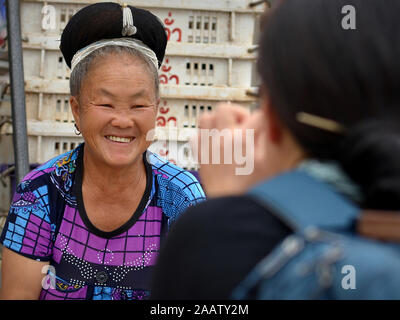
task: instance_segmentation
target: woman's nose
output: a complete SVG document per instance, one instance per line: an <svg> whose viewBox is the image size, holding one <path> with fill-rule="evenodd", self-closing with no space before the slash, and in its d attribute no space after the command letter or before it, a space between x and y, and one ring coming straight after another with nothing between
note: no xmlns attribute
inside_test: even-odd
<svg viewBox="0 0 400 320"><path fill-rule="evenodd" d="M129 128L134 126L134 121L128 112L120 111L117 112L116 111L111 122L112 126L118 127L121 128Z"/></svg>

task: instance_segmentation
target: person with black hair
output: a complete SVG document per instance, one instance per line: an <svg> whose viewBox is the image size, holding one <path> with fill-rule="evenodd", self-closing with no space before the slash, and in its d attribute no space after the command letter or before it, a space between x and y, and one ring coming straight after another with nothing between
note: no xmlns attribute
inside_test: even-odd
<svg viewBox="0 0 400 320"><path fill-rule="evenodd" d="M77 132L82 132L84 142L75 149L50 160L27 175L17 187L0 241L3 247L1 299L84 300L127 300L146 299L150 293L150 278L164 235L184 209L204 199L204 192L193 175L147 150L152 141L159 101L159 82L157 69L161 66L165 53L167 38L163 23L149 11L117 3L105 2L86 6L72 17L62 33L60 48L67 64L71 69L70 85L71 95L70 102Z"/></svg>
<svg viewBox="0 0 400 320"><path fill-rule="evenodd" d="M188 210L171 230L168 241L161 250L154 278L152 299L229 299L251 270L279 247L284 248L283 241L295 232L290 219L284 219L286 211L271 201L268 207L250 192L260 186L272 186L268 192L283 200L285 207L297 208L306 203L324 208L317 194L304 192L293 183L270 184L297 173L322 186L349 206L376 211L371 219L363 223L364 234L392 242L388 246L377 241L378 245L387 248L400 238L400 61L400 23L397 15L400 10L400 2L396 0L282 0L266 17L259 43L258 69L262 82L260 89L260 109L250 115L238 106L224 104L211 114L205 114L200 121L200 129L254 130L254 170L250 175L242 176L234 174L239 164L201 164L200 177L208 197L212 198ZM312 210L299 211L299 219L317 219L328 228L339 212L331 213L326 207L313 217ZM343 28L343 8L350 5L355 9L355 29ZM352 215L340 231L355 235L358 220ZM267 269L275 274L285 264L271 259ZM199 136L199 154L209 151L224 151L207 146ZM374 283L380 292L385 292L386 281ZM291 294L284 290L274 294L285 299ZM390 218L385 225L379 221L389 214ZM287 288L295 288L295 284L287 282ZM243 138L238 144L245 151ZM298 250L293 245L286 250Z"/></svg>

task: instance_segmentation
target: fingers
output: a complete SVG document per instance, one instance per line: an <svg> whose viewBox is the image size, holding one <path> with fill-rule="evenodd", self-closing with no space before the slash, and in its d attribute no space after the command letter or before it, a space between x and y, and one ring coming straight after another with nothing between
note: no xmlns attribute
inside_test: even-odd
<svg viewBox="0 0 400 320"><path fill-rule="evenodd" d="M267 123L265 117L265 113L260 110L255 110L250 116L246 118L242 124L243 129L244 128L250 128L255 130L255 133L257 136L258 132L262 132L266 130L266 127Z"/></svg>
<svg viewBox="0 0 400 320"><path fill-rule="evenodd" d="M216 111L216 124L217 128L229 128L237 126L241 124L250 116L250 112L245 108L239 105L223 103L218 105Z"/></svg>
<svg viewBox="0 0 400 320"><path fill-rule="evenodd" d="M199 129L211 129L215 127L215 114L214 114L210 112L206 112L202 114L199 119L199 123L198 125Z"/></svg>

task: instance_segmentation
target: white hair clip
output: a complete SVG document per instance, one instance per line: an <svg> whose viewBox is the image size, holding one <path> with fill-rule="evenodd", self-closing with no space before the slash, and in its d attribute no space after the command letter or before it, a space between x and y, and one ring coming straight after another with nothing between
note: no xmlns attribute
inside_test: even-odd
<svg viewBox="0 0 400 320"><path fill-rule="evenodd" d="M318 116L303 112L299 112L296 116L297 121L301 123L327 131L338 134L342 134L345 132L345 128L340 124L335 121Z"/></svg>

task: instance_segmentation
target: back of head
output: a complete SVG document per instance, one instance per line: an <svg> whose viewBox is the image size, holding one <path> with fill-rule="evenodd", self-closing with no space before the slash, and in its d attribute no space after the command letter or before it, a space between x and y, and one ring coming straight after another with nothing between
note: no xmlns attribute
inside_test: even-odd
<svg viewBox="0 0 400 320"><path fill-rule="evenodd" d="M378 209L400 209L400 41L400 22L397 15L400 10L400 0L283 0L269 16L260 39L260 52L258 68L272 106L294 137L310 156L318 159L338 161L351 178L362 187L365 199L361 206ZM345 130L341 133L332 132L311 126L298 121L298 113L306 113L335 121ZM346 19L354 19L355 29L346 29ZM355 10L351 13L344 10L350 6Z"/></svg>

